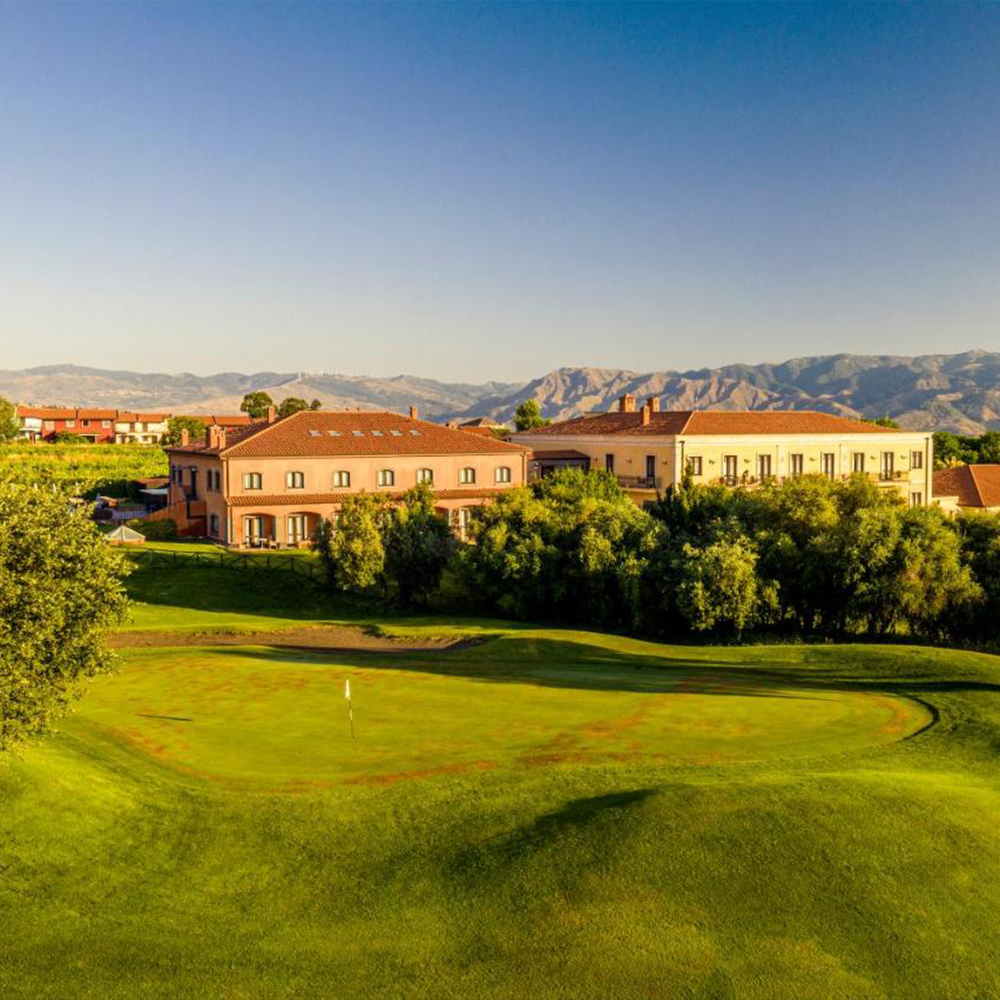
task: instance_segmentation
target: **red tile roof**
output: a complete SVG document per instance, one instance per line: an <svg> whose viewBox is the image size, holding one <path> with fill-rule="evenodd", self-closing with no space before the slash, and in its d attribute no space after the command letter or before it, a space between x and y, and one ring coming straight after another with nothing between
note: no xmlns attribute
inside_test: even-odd
<svg viewBox="0 0 1000 1000"><path fill-rule="evenodd" d="M143 413L127 411L117 411L116 420L120 422L162 422L170 417L170 413Z"/></svg>
<svg viewBox="0 0 1000 1000"><path fill-rule="evenodd" d="M678 435L854 434L874 434L897 433L892 430L862 421L815 411L658 411L650 413L648 423L642 424L642 409L631 412L614 412L578 417L511 436L513 441L529 436L594 435L650 436Z"/></svg>
<svg viewBox="0 0 1000 1000"><path fill-rule="evenodd" d="M52 420L57 419L75 419L76 415L76 408L44 407L38 407L19 405L15 408L17 417L27 417Z"/></svg>
<svg viewBox="0 0 1000 1000"><path fill-rule="evenodd" d="M986 508L1000 507L1000 464L978 464L959 466L936 471L933 475L933 496L957 496L959 506Z"/></svg>
<svg viewBox="0 0 1000 1000"><path fill-rule="evenodd" d="M206 425L213 424L228 427L243 427L250 426L254 422L252 417L247 414L227 415L216 415L184 414L184 415L200 421Z"/></svg>
<svg viewBox="0 0 1000 1000"><path fill-rule="evenodd" d="M295 493L260 495L254 494L242 494L229 497L227 502L232 506L245 507L268 506L298 506L316 504L339 504L352 495L358 495L357 491L353 493L343 492L321 493ZM434 491L434 498L439 500L492 498L511 488L509 487L494 488L448 489ZM385 497L390 500L399 500L403 495L402 491L385 492L379 491L372 494Z"/></svg>
<svg viewBox="0 0 1000 1000"><path fill-rule="evenodd" d="M208 448L203 440L166 450L221 454L227 457L271 457L411 454L415 455L524 453L525 449L520 446L388 412L352 411L329 412L319 411L301 411L271 423L258 423L245 430L229 434L223 448Z"/></svg>

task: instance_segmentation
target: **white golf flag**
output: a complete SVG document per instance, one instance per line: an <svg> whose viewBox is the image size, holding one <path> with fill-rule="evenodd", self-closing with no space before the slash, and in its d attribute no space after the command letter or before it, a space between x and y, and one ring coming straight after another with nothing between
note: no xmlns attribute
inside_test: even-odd
<svg viewBox="0 0 1000 1000"><path fill-rule="evenodd" d="M350 683L349 679L345 681L345 697L349 702L351 697L350 690Z"/></svg>

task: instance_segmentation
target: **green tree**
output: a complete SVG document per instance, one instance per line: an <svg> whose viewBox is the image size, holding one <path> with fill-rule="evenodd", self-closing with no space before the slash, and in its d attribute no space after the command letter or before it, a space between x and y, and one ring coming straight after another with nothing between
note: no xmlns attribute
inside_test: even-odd
<svg viewBox="0 0 1000 1000"><path fill-rule="evenodd" d="M532 398L520 403L515 412L515 427L517 431L525 431L550 424L551 420L542 417L538 402Z"/></svg>
<svg viewBox="0 0 1000 1000"><path fill-rule="evenodd" d="M387 509L382 522L386 578L395 584L400 602L408 605L415 600L426 601L427 596L439 588L442 576L455 551L457 543L447 518L435 512L433 491L428 484L420 484L403 493L400 504Z"/></svg>
<svg viewBox="0 0 1000 1000"><path fill-rule="evenodd" d="M85 508L71 511L63 494L8 482L0 482L0 750L44 730L78 693L80 680L112 669L113 659L103 640L104 631L124 619L128 605L123 582L129 568L126 559L103 540Z"/></svg>
<svg viewBox="0 0 1000 1000"><path fill-rule="evenodd" d="M338 590L356 592L365 591L378 584L384 587L386 554L382 534L382 524L385 514L385 503L383 498L375 494L362 492L345 497L335 521L325 521L318 527L313 543L324 565L329 583Z"/></svg>
<svg viewBox="0 0 1000 1000"><path fill-rule="evenodd" d="M298 412L304 411L310 408L308 403L303 399L296 397L286 397L279 405L277 409L277 417L286 417Z"/></svg>
<svg viewBox="0 0 1000 1000"><path fill-rule="evenodd" d="M167 429L162 442L167 445L176 445L180 443L182 431L186 430L192 443L205 437L206 423L196 417L184 415L178 415L169 418L167 422Z"/></svg>
<svg viewBox="0 0 1000 1000"><path fill-rule="evenodd" d="M308 408L312 411L317 411L322 409L322 403L320 399L314 398L310 403Z"/></svg>
<svg viewBox="0 0 1000 1000"><path fill-rule="evenodd" d="M900 429L898 423L886 414L882 416L874 418L865 418L863 422L890 429Z"/></svg>
<svg viewBox="0 0 1000 1000"><path fill-rule="evenodd" d="M773 586L762 584L757 572L757 555L750 540L741 534L720 538L702 547L686 544L680 565L676 600L680 612L693 631L714 631L740 638L747 627L764 618L777 601Z"/></svg>
<svg viewBox="0 0 1000 1000"><path fill-rule="evenodd" d="M16 440L19 435L20 427L16 414L16 405L0 395L0 444Z"/></svg>
<svg viewBox="0 0 1000 1000"><path fill-rule="evenodd" d="M260 419L266 416L270 407L274 405L274 401L267 392L259 390L245 395L240 407L241 411L246 413L255 419Z"/></svg>

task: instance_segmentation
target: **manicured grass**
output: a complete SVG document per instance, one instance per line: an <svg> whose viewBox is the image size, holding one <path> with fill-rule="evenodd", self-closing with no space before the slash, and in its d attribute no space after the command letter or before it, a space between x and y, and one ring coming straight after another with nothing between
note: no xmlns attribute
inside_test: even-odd
<svg viewBox="0 0 1000 1000"><path fill-rule="evenodd" d="M1000 660L982 655L902 647L675 648L582 632L500 628L490 641L450 652L370 653L254 646L126 650L121 674L95 681L75 715L0 771L0 997L469 997L1000 998L1000 768ZM358 739L350 740L342 691L351 679ZM449 623L418 621L425 630L446 631Z"/></svg>

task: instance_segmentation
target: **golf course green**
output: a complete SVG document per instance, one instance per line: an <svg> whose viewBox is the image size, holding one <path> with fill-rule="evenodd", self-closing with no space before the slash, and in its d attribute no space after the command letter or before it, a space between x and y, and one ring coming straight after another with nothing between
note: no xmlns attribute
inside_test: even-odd
<svg viewBox="0 0 1000 1000"><path fill-rule="evenodd" d="M94 681L54 734L0 763L0 998L601 997L802 1000L809 998L992 998L1000 993L1000 661L982 654L902 646L673 647L596 633L427 617L377 620L325 611L315 595L250 587L233 571L179 571L166 582L138 573L131 586L140 603L120 646L121 671ZM350 680L355 727L352 739L343 686Z"/></svg>

